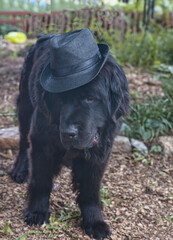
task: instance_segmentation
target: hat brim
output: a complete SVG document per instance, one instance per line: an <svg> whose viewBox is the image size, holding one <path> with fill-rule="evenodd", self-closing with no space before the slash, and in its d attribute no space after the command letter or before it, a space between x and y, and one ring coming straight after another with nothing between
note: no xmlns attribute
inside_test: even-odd
<svg viewBox="0 0 173 240"><path fill-rule="evenodd" d="M59 93L74 89L81 86L86 84L93 80L99 73L106 61L108 57L109 53L109 46L106 44L98 44L98 47L102 56L99 62L92 66L91 67L79 72L66 76L60 77L56 77L52 75L50 66L50 62L48 62L41 73L40 82L41 85L46 91L54 93Z"/></svg>

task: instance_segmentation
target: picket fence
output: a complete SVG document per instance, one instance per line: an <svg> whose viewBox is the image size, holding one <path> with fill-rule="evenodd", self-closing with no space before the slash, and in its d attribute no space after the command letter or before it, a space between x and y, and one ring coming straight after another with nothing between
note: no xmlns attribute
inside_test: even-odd
<svg viewBox="0 0 173 240"><path fill-rule="evenodd" d="M105 10L101 8L87 8L82 9L73 11L65 10L53 12L53 10L50 14L44 13L32 13L28 11L23 12L19 11L0 11L0 24L11 24L13 28L19 28L26 33L31 36L35 36L40 32L52 32L63 33L78 28L91 27L93 23L97 27L103 27L105 31L110 30L120 30L122 37L126 31L129 30L133 33L139 32L142 28L141 23L142 18L142 14L138 12L133 12L131 11L127 13L123 11L109 10ZM154 22L164 27L169 28L173 28L173 12L168 13L163 13L162 17L155 14L154 18Z"/></svg>

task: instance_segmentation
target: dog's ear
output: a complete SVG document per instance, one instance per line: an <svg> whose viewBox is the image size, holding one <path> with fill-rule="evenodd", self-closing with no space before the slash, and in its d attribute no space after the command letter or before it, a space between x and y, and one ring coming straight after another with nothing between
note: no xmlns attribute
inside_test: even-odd
<svg viewBox="0 0 173 240"><path fill-rule="evenodd" d="M110 87L110 94L111 110L111 116L117 119L123 116L128 112L130 103L127 80L124 72L122 69L112 58L111 61L111 70L112 74L111 75L109 85L110 83L109 89Z"/></svg>

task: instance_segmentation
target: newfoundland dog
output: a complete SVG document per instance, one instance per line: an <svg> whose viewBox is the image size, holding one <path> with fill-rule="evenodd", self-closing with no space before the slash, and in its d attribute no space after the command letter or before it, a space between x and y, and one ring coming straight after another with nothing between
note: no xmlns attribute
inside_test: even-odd
<svg viewBox="0 0 173 240"><path fill-rule="evenodd" d="M58 175L62 166L66 163L71 163L73 188L77 195L77 202L81 210L82 224L85 233L94 238L99 239L105 239L111 235L108 225L104 222L101 210L100 187L102 178L107 165L114 139L121 125L123 115L129 110L129 97L127 80L122 69L115 61L111 55L108 56L102 68L97 76L91 81L79 87L63 92L54 92L46 91L40 83L40 77L46 63L50 57L49 42L56 34L47 34L39 38L35 44L31 46L25 59L21 75L19 94L17 101L17 109L20 131L20 150L16 161L10 173L11 178L18 183L25 183L28 179L28 201L24 216L24 220L27 224L40 226L49 221L49 200L53 181L53 177Z"/></svg>

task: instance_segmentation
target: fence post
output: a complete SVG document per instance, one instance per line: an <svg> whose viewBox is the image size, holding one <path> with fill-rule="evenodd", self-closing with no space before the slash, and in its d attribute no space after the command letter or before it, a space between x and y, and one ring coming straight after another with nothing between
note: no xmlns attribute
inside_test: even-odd
<svg viewBox="0 0 173 240"><path fill-rule="evenodd" d="M115 30L119 30L119 12L117 10L115 20Z"/></svg>
<svg viewBox="0 0 173 240"><path fill-rule="evenodd" d="M89 25L89 20L90 14L88 6L87 8L85 8L86 14L85 23L84 21L84 26L86 29Z"/></svg>
<svg viewBox="0 0 173 240"><path fill-rule="evenodd" d="M136 33L137 31L138 17L138 12L136 11L134 15L134 20L133 33Z"/></svg>
<svg viewBox="0 0 173 240"><path fill-rule="evenodd" d="M121 12L121 39L123 39L125 31L125 23L124 14L125 16L124 12Z"/></svg>
<svg viewBox="0 0 173 240"><path fill-rule="evenodd" d="M63 10L61 13L62 20L61 25L60 32L61 34L64 33L65 21L66 17L65 12L66 14L66 10Z"/></svg>
<svg viewBox="0 0 173 240"><path fill-rule="evenodd" d="M164 27L166 24L166 13L163 13L162 17L162 21L161 25Z"/></svg>
<svg viewBox="0 0 173 240"><path fill-rule="evenodd" d="M173 12L170 12L169 17L169 21L168 26L169 28L173 27Z"/></svg>
<svg viewBox="0 0 173 240"><path fill-rule="evenodd" d="M131 21L132 15L132 11L129 11L128 15L127 26L127 31L131 30Z"/></svg>

